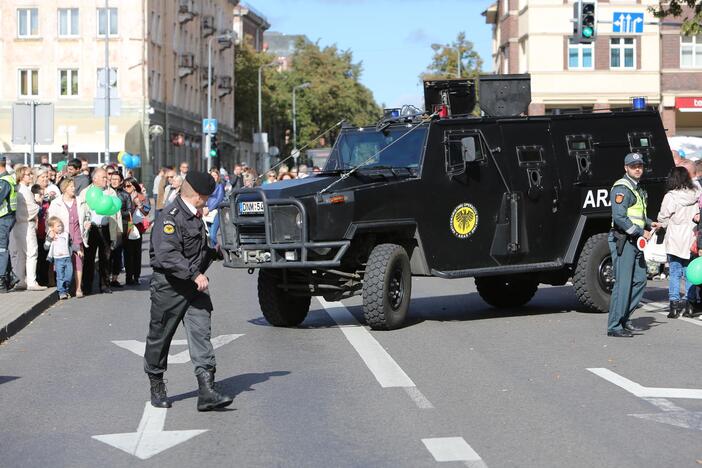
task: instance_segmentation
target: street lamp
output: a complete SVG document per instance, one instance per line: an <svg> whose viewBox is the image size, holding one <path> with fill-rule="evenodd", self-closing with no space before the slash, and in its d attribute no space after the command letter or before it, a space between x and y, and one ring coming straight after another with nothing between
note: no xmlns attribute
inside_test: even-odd
<svg viewBox="0 0 702 468"><path fill-rule="evenodd" d="M212 74L212 40L217 39L219 43L231 42L234 38L233 32L229 32L216 36L211 36L208 40L208 62L207 85L207 117L208 123L211 121L212 117L211 90ZM212 158L210 154L211 146L211 133L207 132L205 134L205 154L207 158L207 169L210 170L212 166Z"/></svg>
<svg viewBox="0 0 702 468"><path fill-rule="evenodd" d="M296 153L297 151L297 145L296 122L296 90L309 88L312 84L310 82L306 82L302 84L294 87L293 86L292 95L292 102L293 124L293 152ZM297 157L294 158L297 160Z"/></svg>

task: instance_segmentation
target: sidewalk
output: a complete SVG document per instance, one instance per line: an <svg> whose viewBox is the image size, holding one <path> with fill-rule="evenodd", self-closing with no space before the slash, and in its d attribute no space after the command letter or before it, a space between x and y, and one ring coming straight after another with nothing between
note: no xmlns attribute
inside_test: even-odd
<svg viewBox="0 0 702 468"><path fill-rule="evenodd" d="M0 295L0 343L6 340L22 329L55 303L58 299L55 288L49 288L44 291L30 291L12 292Z"/></svg>

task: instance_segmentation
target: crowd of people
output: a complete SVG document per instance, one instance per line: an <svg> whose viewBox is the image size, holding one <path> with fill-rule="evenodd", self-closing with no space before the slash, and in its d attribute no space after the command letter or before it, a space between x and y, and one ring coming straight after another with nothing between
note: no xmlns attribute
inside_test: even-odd
<svg viewBox="0 0 702 468"><path fill-rule="evenodd" d="M44 160L35 168L16 163L12 168L4 159L0 159L0 193L0 199L6 200L0 210L1 237L8 233L8 249L0 249L0 292L29 290L38 291L55 286L60 299L67 299L73 295L79 298L94 292L93 283L96 254L98 261L99 292L111 293L113 288L120 288L124 285L117 280L123 269L126 275L126 284L137 285L141 274L142 235L149 225L150 203L143 186L131 173L123 174L115 164L91 169L87 160L75 159L69 161L59 170ZM91 184L108 195L117 196L121 201L121 210L110 216L100 215L86 203L86 194Z"/></svg>

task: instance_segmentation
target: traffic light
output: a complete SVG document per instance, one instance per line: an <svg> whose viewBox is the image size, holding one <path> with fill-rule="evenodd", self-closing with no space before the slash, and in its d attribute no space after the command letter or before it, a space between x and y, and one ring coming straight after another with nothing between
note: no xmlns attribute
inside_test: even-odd
<svg viewBox="0 0 702 468"><path fill-rule="evenodd" d="M596 20L595 14L596 2L590 1L579 1L574 4L575 12L575 26L574 31L575 41L579 43L591 43L595 40L596 32Z"/></svg>
<svg viewBox="0 0 702 468"><path fill-rule="evenodd" d="M219 155L218 144L216 135L212 135L211 137L210 146L209 157L214 158L218 157Z"/></svg>

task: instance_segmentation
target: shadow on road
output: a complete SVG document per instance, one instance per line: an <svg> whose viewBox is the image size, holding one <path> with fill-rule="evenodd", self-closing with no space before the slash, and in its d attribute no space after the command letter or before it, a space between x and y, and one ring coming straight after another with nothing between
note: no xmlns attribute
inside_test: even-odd
<svg viewBox="0 0 702 468"><path fill-rule="evenodd" d="M275 371L271 372L243 374L226 378L217 382L219 389L225 394L235 397L243 392L255 391L253 386L267 381L274 377L280 377L289 375L290 371ZM189 392L169 397L170 401L174 402L197 397L198 391Z"/></svg>
<svg viewBox="0 0 702 468"><path fill-rule="evenodd" d="M4 376L0 375L0 385L19 379L21 378L18 376Z"/></svg>

